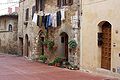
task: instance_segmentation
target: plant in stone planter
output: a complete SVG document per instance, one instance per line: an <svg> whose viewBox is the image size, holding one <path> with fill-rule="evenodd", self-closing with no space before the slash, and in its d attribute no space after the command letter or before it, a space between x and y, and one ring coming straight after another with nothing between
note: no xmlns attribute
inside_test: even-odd
<svg viewBox="0 0 120 80"><path fill-rule="evenodd" d="M74 40L70 40L68 44L70 49L73 49L77 47L77 42Z"/></svg>
<svg viewBox="0 0 120 80"><path fill-rule="evenodd" d="M44 55L40 55L39 58L40 61L44 63L47 61L47 57Z"/></svg>
<svg viewBox="0 0 120 80"><path fill-rule="evenodd" d="M51 66L55 65L54 61L51 62L47 64L49 65L50 66Z"/></svg>
<svg viewBox="0 0 120 80"><path fill-rule="evenodd" d="M62 58L58 57L56 58L55 58L53 62L55 65L55 66L60 67L61 64L60 64L62 60Z"/></svg>

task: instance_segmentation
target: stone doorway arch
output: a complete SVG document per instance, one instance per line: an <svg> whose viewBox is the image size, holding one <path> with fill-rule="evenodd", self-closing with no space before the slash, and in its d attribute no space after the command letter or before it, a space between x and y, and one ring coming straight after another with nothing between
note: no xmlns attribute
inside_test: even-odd
<svg viewBox="0 0 120 80"><path fill-rule="evenodd" d="M44 49L45 51L44 46L44 44L43 43L45 39L45 36L43 31L41 30L40 29L38 36L39 34L38 41L38 45L39 43L38 48L38 53L39 51L41 55L44 55Z"/></svg>
<svg viewBox="0 0 120 80"><path fill-rule="evenodd" d="M61 38L62 50L63 50L64 56L67 62L68 60L68 41L69 37L67 33L65 32L63 32L60 34Z"/></svg>

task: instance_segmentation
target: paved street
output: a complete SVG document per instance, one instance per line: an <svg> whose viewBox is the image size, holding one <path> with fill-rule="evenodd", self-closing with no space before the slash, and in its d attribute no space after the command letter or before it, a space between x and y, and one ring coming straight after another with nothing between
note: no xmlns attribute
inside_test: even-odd
<svg viewBox="0 0 120 80"><path fill-rule="evenodd" d="M67 69L57 68L59 67L47 66L47 65L35 62L31 62L26 60L22 57L19 57L7 55L0 55L0 80L117 80L119 79L114 79L106 77L97 76L86 73L84 73L77 71L72 71Z"/></svg>

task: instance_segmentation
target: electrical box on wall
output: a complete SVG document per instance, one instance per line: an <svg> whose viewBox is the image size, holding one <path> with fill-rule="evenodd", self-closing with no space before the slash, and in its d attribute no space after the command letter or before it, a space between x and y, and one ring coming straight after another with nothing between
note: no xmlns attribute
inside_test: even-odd
<svg viewBox="0 0 120 80"><path fill-rule="evenodd" d="M117 68L117 73L119 73L120 75L120 67Z"/></svg>

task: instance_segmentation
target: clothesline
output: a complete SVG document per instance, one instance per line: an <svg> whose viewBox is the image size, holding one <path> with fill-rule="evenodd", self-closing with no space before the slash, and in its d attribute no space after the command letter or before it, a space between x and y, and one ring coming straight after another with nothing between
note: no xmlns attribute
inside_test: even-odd
<svg viewBox="0 0 120 80"><path fill-rule="evenodd" d="M44 26L46 30L47 29L49 28L47 27L56 27L61 25L61 21L64 20L65 20L65 9L62 9L60 10L55 13L46 13L40 12L40 14L34 13L33 20L32 21L36 24L38 25L36 26Z"/></svg>

